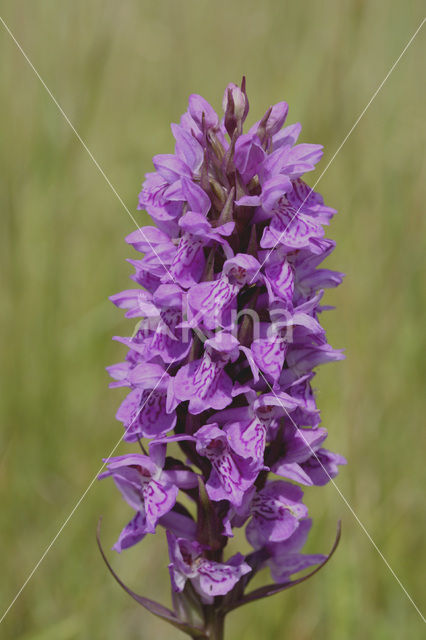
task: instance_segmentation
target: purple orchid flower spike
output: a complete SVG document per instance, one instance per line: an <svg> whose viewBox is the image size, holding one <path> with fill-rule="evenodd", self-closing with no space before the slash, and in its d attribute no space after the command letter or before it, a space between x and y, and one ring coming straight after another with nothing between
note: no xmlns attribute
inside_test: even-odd
<svg viewBox="0 0 426 640"><path fill-rule="evenodd" d="M124 428L123 441L142 450L106 460L107 469L100 477L111 476L135 515L121 533L113 549L120 551L137 544L147 535L166 531L169 552L173 610L137 594L119 579L99 547L111 573L122 587L144 608L197 640L223 640L225 614L239 606L293 587L317 572L329 560L338 543L340 531L330 555L302 553L311 525L301 486L312 492L335 477L345 458L324 448L326 437L312 384L317 365L344 358L342 351L329 346L320 317L329 308L323 304L324 289L340 285L344 274L320 267L336 245L324 235L336 211L325 204L321 195L309 187L302 176L313 169L322 156L322 146L298 142L302 127L298 123L285 126L289 106L283 101L268 108L261 119L244 132L250 104L244 79L240 86L230 82L224 93L222 118L200 94L190 95L187 111L171 129L175 140L174 153L156 155L153 160L155 171L146 174L137 206L150 214L154 224L132 232L125 240L140 255L129 260L134 269L132 287L110 298L136 324L131 337L116 337L128 350L122 362L108 367L112 387L128 387L129 392L116 413ZM238 546L242 527L253 550L228 557L227 546L231 537ZM249 590L251 579L267 566L275 583ZM310 567L312 572L296 578L291 577Z"/></svg>

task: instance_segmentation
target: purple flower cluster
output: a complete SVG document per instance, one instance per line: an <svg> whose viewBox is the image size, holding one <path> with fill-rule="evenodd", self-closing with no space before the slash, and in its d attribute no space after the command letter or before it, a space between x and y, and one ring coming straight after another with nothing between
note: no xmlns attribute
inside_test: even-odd
<svg viewBox="0 0 426 640"><path fill-rule="evenodd" d="M319 319L323 289L340 285L342 274L318 266L334 250L335 242L324 237L324 229L335 213L301 178L322 158L322 146L297 142L301 127L298 123L283 128L289 106L284 101L273 106L245 134L242 129L249 107L244 80L241 87L230 83L224 94L222 120L200 95L191 95L187 112L171 128L176 141L175 153L154 156L155 173L148 173L139 197L139 208L147 210L155 224L132 232L125 240L144 257L132 261L136 287L111 297L112 301L138 322L131 338L116 337L129 348L125 361L108 368L114 387L125 386L131 390L116 413L124 428L124 441L140 444L143 453L133 453L106 460L107 471L101 476L111 476L135 515L120 535L114 549L120 552L161 528L166 529L170 560L169 567L174 598L192 595L204 606L216 603L244 601L244 589L256 572L267 565L276 583L288 584L292 575L327 558L321 555L305 555L300 552L311 526L300 485L323 485L336 475L345 458L322 447L328 432L322 427L312 387L313 369L319 364L342 359L342 352L330 347ZM237 528L244 527L253 551L226 558L224 549ZM175 623L183 618L176 604Z"/></svg>

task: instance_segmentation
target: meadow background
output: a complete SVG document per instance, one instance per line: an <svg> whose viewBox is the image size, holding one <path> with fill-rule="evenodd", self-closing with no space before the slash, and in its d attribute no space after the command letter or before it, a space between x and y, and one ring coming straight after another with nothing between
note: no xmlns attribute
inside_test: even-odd
<svg viewBox="0 0 426 640"><path fill-rule="evenodd" d="M135 227L11 39L0 24L1 411L0 460L0 614L6 608L122 433L114 415L122 394L109 389L104 367L121 359L125 350L110 336L130 334L131 326L106 298L129 285L127 258L133 253L123 240ZM308 2L196 0L115 1L2 0L0 12L131 211L135 211L138 191L153 154L173 150L169 122L179 120L191 92L201 93L219 109L225 84L247 74L252 123L274 102L284 99L290 104L289 122L303 122L302 141L325 144L325 159L309 181L314 182L421 21L423 2L342 1ZM329 445L349 460L336 482L416 602L424 605L424 464L426 268L424 64L426 31L424 27L317 187L340 212L329 231L339 244L328 265L348 274L342 287L327 294L327 302L338 308L324 317L332 345L346 348L347 360L321 368L316 380L324 424L329 430ZM307 489L306 500L316 520L308 550L325 552L330 547L338 518L343 520L343 538L334 558L324 571L303 586L237 611L228 618L228 639L315 640L421 638L424 624L333 486ZM0 627L0 637L15 640L132 640L167 639L181 635L137 606L110 578L94 543L97 518L103 514L103 542L108 550L131 513L109 481L95 483ZM115 568L136 591L169 602L166 548L161 534L120 555L109 553ZM136 213L139 224L148 222L144 213Z"/></svg>

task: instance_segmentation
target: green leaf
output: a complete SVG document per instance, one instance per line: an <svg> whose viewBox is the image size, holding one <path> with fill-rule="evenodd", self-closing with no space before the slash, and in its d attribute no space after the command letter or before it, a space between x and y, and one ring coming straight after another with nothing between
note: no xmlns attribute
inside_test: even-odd
<svg viewBox="0 0 426 640"><path fill-rule="evenodd" d="M206 635L204 630L181 621L170 609L152 600L138 594L125 585L112 568L103 550L100 540L101 517L98 523L96 537L98 546L103 559L109 570L112 575L121 587L137 602L151 613L167 622L195 639L206 639Z"/></svg>

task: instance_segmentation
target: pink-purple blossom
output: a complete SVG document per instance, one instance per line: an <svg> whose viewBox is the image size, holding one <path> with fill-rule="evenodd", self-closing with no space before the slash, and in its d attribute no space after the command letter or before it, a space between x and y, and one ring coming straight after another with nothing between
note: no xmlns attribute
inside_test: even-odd
<svg viewBox="0 0 426 640"><path fill-rule="evenodd" d="M191 95L187 112L172 127L176 152L153 157L155 172L147 173L137 207L146 210L155 224L135 230L125 239L141 256L128 260L134 268L133 287L110 298L135 323L131 337L116 337L128 350L124 361L109 367L113 387L128 387L129 392L116 413L124 428L124 440L143 450L105 460L107 469L100 477L111 476L131 509L136 512L121 533L115 547L118 552L163 529L167 532L174 611L161 615L195 637L206 637L201 626L196 633L185 613L198 600L209 624L206 606L220 607L221 615L245 601L249 582L260 568L269 566L273 580L287 588L293 575L308 567L325 563L327 556L301 554L311 523L301 487L320 486L335 477L345 458L322 447L328 432L321 422L312 383L317 365L343 358L342 351L329 346L321 321L323 290L339 285L344 274L320 266L336 245L324 235L336 211L325 205L322 196L311 189L301 176L313 170L322 156L322 146L297 142L302 127L297 123L284 127L289 107L284 101L272 106L246 133L243 126L250 110L244 80L240 88L232 82L225 91L221 118L202 96ZM227 544L241 526L253 551L228 557Z"/></svg>

